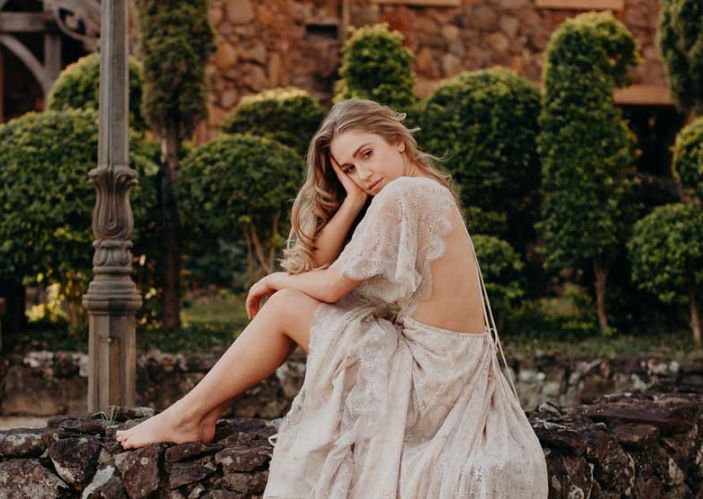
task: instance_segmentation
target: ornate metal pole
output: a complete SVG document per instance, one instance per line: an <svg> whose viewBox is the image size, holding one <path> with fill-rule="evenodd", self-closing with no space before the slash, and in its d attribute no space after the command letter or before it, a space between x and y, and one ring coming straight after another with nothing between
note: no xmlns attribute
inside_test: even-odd
<svg viewBox="0 0 703 499"><path fill-rule="evenodd" d="M128 75L127 0L101 0L101 11L99 113L99 146L97 167L89 172L90 181L96 188L96 203L93 213L92 229L96 239L94 243L94 278L83 298L83 304L89 312L89 354L88 411L106 410L108 405L133 405L136 381L135 312L142 306L142 300L131 277L132 243L130 239L133 227L133 216L129 199L131 190L137 183L137 172L128 166Z"/></svg>

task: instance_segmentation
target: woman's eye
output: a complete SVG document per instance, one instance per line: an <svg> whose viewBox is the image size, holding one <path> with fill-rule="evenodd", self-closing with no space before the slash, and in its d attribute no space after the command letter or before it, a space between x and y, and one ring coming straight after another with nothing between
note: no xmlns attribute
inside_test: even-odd
<svg viewBox="0 0 703 499"><path fill-rule="evenodd" d="M371 156L372 152L371 150L367 150L364 154L364 158L367 159Z"/></svg>
<svg viewBox="0 0 703 499"><path fill-rule="evenodd" d="M349 174L354 168L354 166L351 166L346 169L348 170L345 170L345 173Z"/></svg>

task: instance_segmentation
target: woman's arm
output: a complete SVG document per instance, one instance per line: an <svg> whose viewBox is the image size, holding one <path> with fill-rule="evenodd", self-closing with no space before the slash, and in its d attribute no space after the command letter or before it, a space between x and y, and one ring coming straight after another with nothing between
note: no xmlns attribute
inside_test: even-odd
<svg viewBox="0 0 703 499"><path fill-rule="evenodd" d="M317 250L313 251L314 266L318 267L334 261L340 253L346 236L353 222L365 204L366 198L346 196L339 208L319 233L316 240Z"/></svg>
<svg viewBox="0 0 703 499"><path fill-rule="evenodd" d="M325 269L314 270L291 275L284 272L276 272L268 275L268 284L272 289L277 290L288 288L299 290L318 300L329 303L333 303L337 301L362 283L364 281L350 279L341 274L336 269L330 268Z"/></svg>

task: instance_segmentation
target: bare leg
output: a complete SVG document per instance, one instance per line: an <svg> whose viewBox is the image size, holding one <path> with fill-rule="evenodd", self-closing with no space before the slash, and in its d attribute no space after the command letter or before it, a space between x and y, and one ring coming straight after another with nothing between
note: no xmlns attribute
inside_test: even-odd
<svg viewBox="0 0 703 499"><path fill-rule="evenodd" d="M163 411L130 429L116 432L116 439L126 448L135 448L159 442L183 443L193 441L208 443L214 438L216 420L231 401L273 373L288 358L298 343L307 353L314 311L320 302L296 290L285 289L277 292L268 299L254 318L208 373L190 392Z"/></svg>

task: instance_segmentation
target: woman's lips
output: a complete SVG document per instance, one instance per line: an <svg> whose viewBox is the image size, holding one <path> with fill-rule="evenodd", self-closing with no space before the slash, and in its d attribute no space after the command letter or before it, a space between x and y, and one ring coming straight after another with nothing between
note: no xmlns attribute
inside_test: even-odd
<svg viewBox="0 0 703 499"><path fill-rule="evenodd" d="M374 190L381 182L381 180L379 180L373 184L369 187L369 190Z"/></svg>

